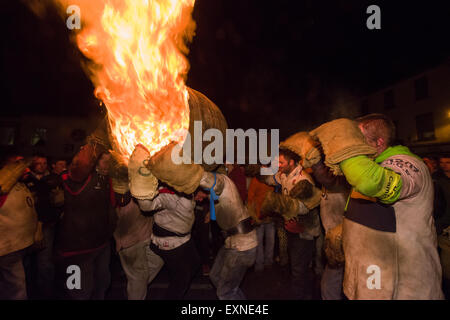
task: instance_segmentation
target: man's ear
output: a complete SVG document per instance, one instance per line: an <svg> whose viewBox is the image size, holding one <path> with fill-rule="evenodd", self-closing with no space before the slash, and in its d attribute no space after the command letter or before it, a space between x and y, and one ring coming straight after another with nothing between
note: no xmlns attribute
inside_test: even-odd
<svg viewBox="0 0 450 320"><path fill-rule="evenodd" d="M377 146L381 146L383 147L385 146L385 142L383 138L381 137L380 136L377 140Z"/></svg>

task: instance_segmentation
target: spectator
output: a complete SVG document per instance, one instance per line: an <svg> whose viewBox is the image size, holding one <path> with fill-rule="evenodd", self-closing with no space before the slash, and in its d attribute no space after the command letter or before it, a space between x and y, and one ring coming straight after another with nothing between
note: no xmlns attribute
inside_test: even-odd
<svg viewBox="0 0 450 320"><path fill-rule="evenodd" d="M256 223L256 230L258 242L255 266L255 271L259 272L264 271L265 268L271 268L273 263L275 236L275 224L270 216L262 217L260 211L262 204L267 193L274 188L261 182L255 177L251 180L248 192L248 205L249 211Z"/></svg>
<svg viewBox="0 0 450 320"><path fill-rule="evenodd" d="M64 212L57 229L55 241L55 248L57 259L57 281L63 298L84 300L91 299L104 299L106 291L110 284L110 272L109 268L110 256L110 243L115 225L115 215L111 195L111 182L107 175L110 157L105 151L108 147L104 140L90 138L89 143L83 147L74 158L67 173L62 175L64 191ZM68 267L73 265L78 266L82 272L80 288L75 289L67 287L68 273Z"/></svg>
<svg viewBox="0 0 450 320"><path fill-rule="evenodd" d="M437 218L438 233L439 235L442 231L444 229L450 225L450 154L442 154L439 159L439 166L442 171L435 179L438 189L441 193L442 197L441 204L440 208L442 208Z"/></svg>
<svg viewBox="0 0 450 320"><path fill-rule="evenodd" d="M18 182L28 165L24 160L18 160L12 159L0 169L0 280L0 299L24 300L28 298L27 293L27 286L23 261L25 255L27 250L36 240L38 219L34 206L33 196L25 184Z"/></svg>

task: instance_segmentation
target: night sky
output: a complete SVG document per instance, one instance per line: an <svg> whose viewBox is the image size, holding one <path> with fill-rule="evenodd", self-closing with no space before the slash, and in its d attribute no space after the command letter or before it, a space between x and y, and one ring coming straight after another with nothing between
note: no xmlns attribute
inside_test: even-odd
<svg viewBox="0 0 450 320"><path fill-rule="evenodd" d="M342 0L324 1L316 0L278 1L234 0L196 0L193 17L198 25L188 58L191 64L187 84L205 94L218 105L232 128L282 128L288 133L310 128L324 121L336 100L369 93L442 62L450 56L450 9L440 1L384 1ZM66 114L88 116L99 112L98 102L93 95L93 86L81 67L82 56L70 41L70 32L56 12L48 10L45 19L38 18L20 1L2 1L0 25L2 44L1 52L2 82L2 115L41 114L61 115ZM381 7L381 30L368 30L366 26L366 9L371 3Z"/></svg>

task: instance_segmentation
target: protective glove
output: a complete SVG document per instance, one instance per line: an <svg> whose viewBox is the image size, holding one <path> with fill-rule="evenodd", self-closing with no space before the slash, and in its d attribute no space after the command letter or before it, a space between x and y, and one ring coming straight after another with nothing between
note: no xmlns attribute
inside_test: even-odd
<svg viewBox="0 0 450 320"><path fill-rule="evenodd" d="M311 137L308 132L298 132L288 138L284 141L280 143L280 148L288 149L300 156L303 161L301 165L305 168L309 168L321 160L321 155L320 151L318 147L319 143Z"/></svg>
<svg viewBox="0 0 450 320"><path fill-rule="evenodd" d="M6 194L10 192L13 187L22 176L26 169L28 168L32 161L32 159L28 159L26 160L20 160L16 162L10 163L6 165L0 169L0 194Z"/></svg>
<svg viewBox="0 0 450 320"><path fill-rule="evenodd" d="M203 167L197 164L187 164L183 163L179 164L175 164L172 160L172 152L177 143L172 143L160 149L161 150L151 157L148 163L148 167L156 178L172 187L179 192L187 194L192 194L199 187L204 171Z"/></svg>
<svg viewBox="0 0 450 320"><path fill-rule="evenodd" d="M128 168L123 157L118 153L112 150L111 155L112 155L111 160L109 164L109 175L111 179L112 183L112 187L114 191L119 194L123 194L128 193L129 189Z"/></svg>
<svg viewBox="0 0 450 320"><path fill-rule="evenodd" d="M151 200L158 195L157 186L158 188L158 181L156 178L148 168L147 166L150 155L147 149L143 145L139 144L135 148L130 158L128 165L128 172L130 191L133 197L140 200Z"/></svg>
<svg viewBox="0 0 450 320"><path fill-rule="evenodd" d="M299 208L300 206L297 200L282 194L271 191L267 193L260 210L261 218L262 219L265 217L275 214L282 215L286 221L290 220L296 217L299 213Z"/></svg>
<svg viewBox="0 0 450 320"><path fill-rule="evenodd" d="M339 167L339 163L347 159L360 155L366 155L370 157L374 157L376 153L376 149L368 145L365 141L365 139L356 122L349 119L341 118L326 123L311 131L310 134L314 139L318 139L322 146L323 151L325 155L325 164L331 168L336 175L343 175Z"/></svg>
<svg viewBox="0 0 450 320"><path fill-rule="evenodd" d="M321 190L314 186L307 180L303 179L296 183L289 193L290 197L298 199L303 202L303 203L308 209L312 209L316 207L320 204L322 194Z"/></svg>
<svg viewBox="0 0 450 320"><path fill-rule="evenodd" d="M105 117L100 122L96 129L86 138L86 142L89 144L96 146L96 145L105 151L107 151L112 148L111 147L108 131L108 119L109 118Z"/></svg>
<svg viewBox="0 0 450 320"><path fill-rule="evenodd" d="M328 261L328 265L333 268L337 268L343 266L345 262L345 258L343 249L342 238L342 229L343 225L342 223L337 226L329 230L328 231L325 236L324 246L324 250Z"/></svg>

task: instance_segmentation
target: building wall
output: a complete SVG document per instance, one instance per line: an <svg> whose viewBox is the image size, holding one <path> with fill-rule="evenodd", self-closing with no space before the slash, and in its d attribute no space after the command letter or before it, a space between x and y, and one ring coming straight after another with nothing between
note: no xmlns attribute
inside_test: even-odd
<svg viewBox="0 0 450 320"><path fill-rule="evenodd" d="M59 157L72 158L74 155L85 142L85 137L95 129L99 121L98 118L67 117L35 116L24 116L19 118L0 118L0 127L15 127L14 143L7 145L3 144L0 148L4 152L11 150L18 152L25 156L32 155L35 153L42 153L47 156L52 157ZM35 143L39 140L36 134L43 131L39 129L45 129L45 136L42 142Z"/></svg>
<svg viewBox="0 0 450 320"><path fill-rule="evenodd" d="M349 109L355 109L355 104L359 104L359 115L371 113L382 113L388 115L395 122L397 129L397 138L403 143L422 153L431 152L450 151L450 60L448 62L410 78L402 80L391 86L362 98L349 105ZM432 120L434 127L434 138L420 139L417 128L417 116L432 112ZM421 100L416 100L415 81L423 77L424 75L427 79L428 85L428 97ZM394 104L392 108L386 108L385 103L385 93L390 90L393 90L394 100ZM366 104L364 108L364 100Z"/></svg>

